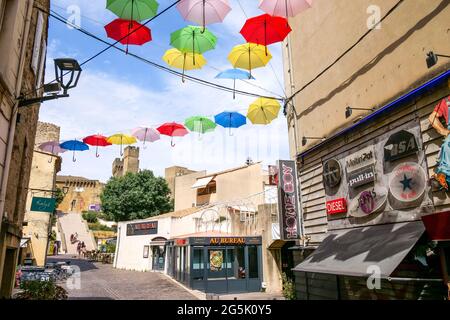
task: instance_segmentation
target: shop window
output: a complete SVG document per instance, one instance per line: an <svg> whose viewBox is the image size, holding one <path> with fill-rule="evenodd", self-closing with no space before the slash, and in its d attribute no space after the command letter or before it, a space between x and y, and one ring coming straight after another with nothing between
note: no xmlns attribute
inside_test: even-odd
<svg viewBox="0 0 450 320"><path fill-rule="evenodd" d="M241 279L245 279L246 275L245 264L245 254L244 247L235 247L234 249L230 249L229 251L232 263L231 273L227 274L229 278Z"/></svg>
<svg viewBox="0 0 450 320"><path fill-rule="evenodd" d="M193 253L193 270L204 270L204 261L203 252L203 248L194 248Z"/></svg>
<svg viewBox="0 0 450 320"><path fill-rule="evenodd" d="M248 249L248 259L249 263L248 272L248 277L251 278L258 278L259 276L258 263L258 251L257 246L249 246Z"/></svg>

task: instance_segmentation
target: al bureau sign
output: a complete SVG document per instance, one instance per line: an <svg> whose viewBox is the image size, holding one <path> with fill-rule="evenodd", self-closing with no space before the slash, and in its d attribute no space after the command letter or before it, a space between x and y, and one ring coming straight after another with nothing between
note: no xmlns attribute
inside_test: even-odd
<svg viewBox="0 0 450 320"><path fill-rule="evenodd" d="M56 205L56 199L54 198L50 198L34 197L32 198L31 209L29 210L39 212L53 213L55 209Z"/></svg>
<svg viewBox="0 0 450 320"><path fill-rule="evenodd" d="M422 196L425 191L426 187L426 174L424 170L421 166L416 163L410 162L401 164L394 168L390 178L389 184L390 192L395 199L401 202L412 202L418 200Z"/></svg>
<svg viewBox="0 0 450 320"><path fill-rule="evenodd" d="M292 240L299 239L300 235L300 232L298 216L299 212L297 188L297 174L295 161L289 160L278 160L278 201L280 221L280 238L283 240Z"/></svg>

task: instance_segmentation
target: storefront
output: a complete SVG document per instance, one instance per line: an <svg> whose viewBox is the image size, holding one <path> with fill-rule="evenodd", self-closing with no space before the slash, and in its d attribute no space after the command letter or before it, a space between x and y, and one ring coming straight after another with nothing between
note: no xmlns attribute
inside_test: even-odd
<svg viewBox="0 0 450 320"><path fill-rule="evenodd" d="M209 293L223 293L256 292L261 290L262 276L262 253L261 245L262 241L261 237L234 237L230 236L208 237L202 237L190 236L188 237L181 237L171 240L168 245L168 264L169 268L168 273L178 281L193 289L200 290Z"/></svg>

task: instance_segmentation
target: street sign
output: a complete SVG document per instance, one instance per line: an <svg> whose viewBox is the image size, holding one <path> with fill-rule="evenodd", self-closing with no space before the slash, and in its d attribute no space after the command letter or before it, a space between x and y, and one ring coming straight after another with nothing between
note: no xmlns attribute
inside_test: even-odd
<svg viewBox="0 0 450 320"><path fill-rule="evenodd" d="M29 210L33 211L42 212L53 213L55 209L56 205L56 199L54 198L50 198L34 197L32 198L31 209Z"/></svg>

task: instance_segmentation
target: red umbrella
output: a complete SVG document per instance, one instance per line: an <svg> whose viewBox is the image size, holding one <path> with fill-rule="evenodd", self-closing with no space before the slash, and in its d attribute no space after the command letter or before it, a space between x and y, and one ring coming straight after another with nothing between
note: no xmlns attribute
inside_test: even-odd
<svg viewBox="0 0 450 320"><path fill-rule="evenodd" d="M268 14L264 14L259 16L248 19L247 20L244 25L240 32L246 40L248 42L259 44L266 46L266 56L267 54L267 46L274 43L283 41L286 37L292 30L289 25L287 19L283 17L273 16Z"/></svg>
<svg viewBox="0 0 450 320"><path fill-rule="evenodd" d="M128 45L142 45L152 40L151 31L150 29L133 20L116 19L104 27L106 31L108 37L113 39L127 46L126 50L128 53Z"/></svg>
<svg viewBox="0 0 450 320"><path fill-rule="evenodd" d="M157 128L157 129L160 133L164 135L170 136L172 137L171 142L172 147L176 145L173 142L173 138L174 136L178 136L180 137L184 136L189 133L188 132L184 125L173 122L171 123L166 123Z"/></svg>
<svg viewBox="0 0 450 320"><path fill-rule="evenodd" d="M92 136L85 137L83 140L83 142L87 144L92 146L96 146L96 155L97 159L100 155L98 153L98 148L99 146L103 147L112 145L110 144L112 143L107 142L107 137L106 137L102 135L90 135Z"/></svg>

